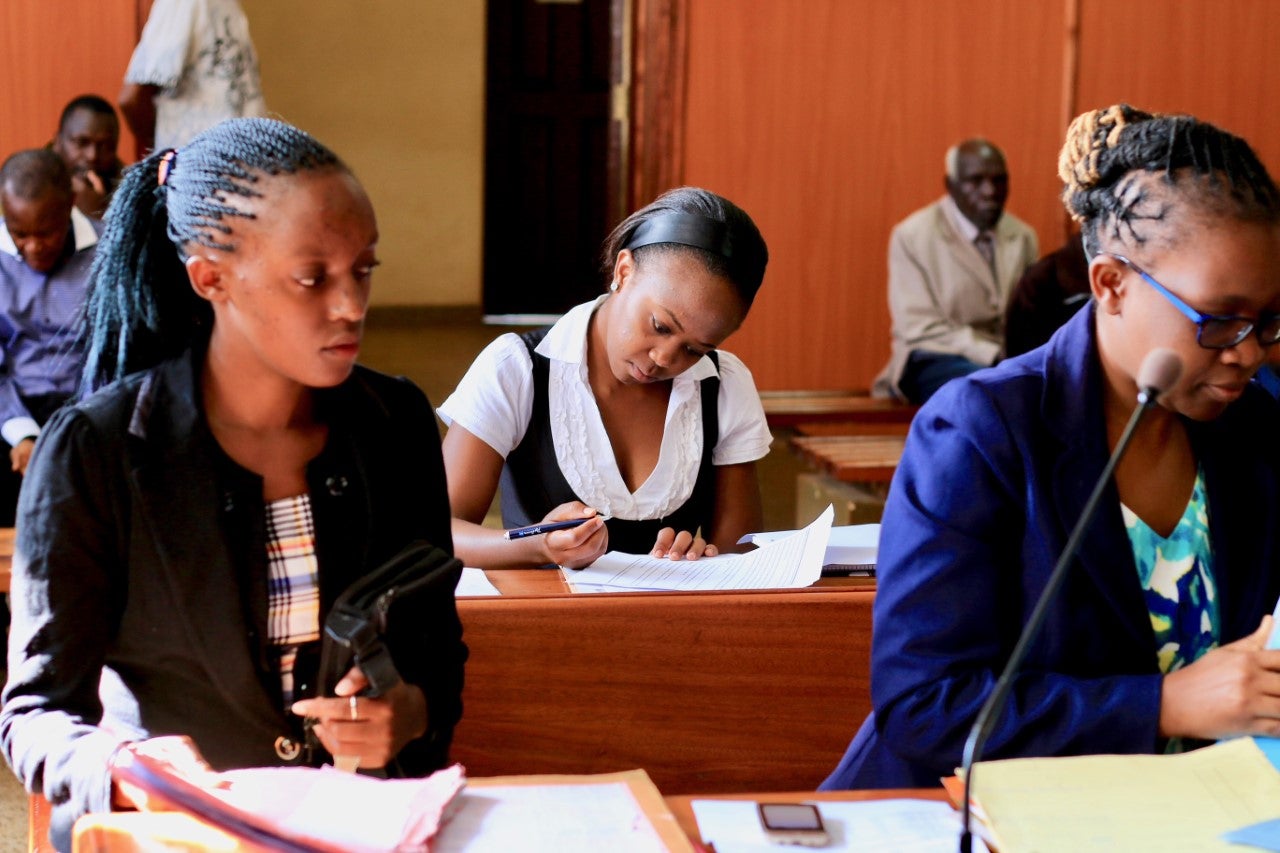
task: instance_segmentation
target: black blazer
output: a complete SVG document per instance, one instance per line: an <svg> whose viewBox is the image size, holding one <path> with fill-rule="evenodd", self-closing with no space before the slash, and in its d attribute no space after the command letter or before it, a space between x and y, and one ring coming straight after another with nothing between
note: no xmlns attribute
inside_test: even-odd
<svg viewBox="0 0 1280 853"><path fill-rule="evenodd" d="M68 847L71 824L82 812L109 810L108 758L119 742L173 733L190 735L215 768L279 765L278 738L300 738L299 721L285 712L278 677L268 664L265 512L260 479L231 461L212 438L201 411L198 382L201 360L198 353L127 378L54 416L39 440L20 498L9 656L10 675L0 711L0 747L25 785L52 802L54 843ZM331 428L326 447L306 470L316 530L323 614L348 584L420 537L451 551L449 504L433 409L415 385L358 367L345 384L318 392L318 414ZM445 764L453 728L460 716L465 646L452 592L417 605L417 614L399 612L389 643L400 674L423 689L429 708L429 732L403 749L394 768L408 775L422 775Z"/></svg>

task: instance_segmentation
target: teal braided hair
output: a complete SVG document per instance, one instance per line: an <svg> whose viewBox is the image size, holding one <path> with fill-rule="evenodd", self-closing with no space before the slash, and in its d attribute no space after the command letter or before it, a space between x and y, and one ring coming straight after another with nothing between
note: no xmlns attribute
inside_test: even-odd
<svg viewBox="0 0 1280 853"><path fill-rule="evenodd" d="M185 267L187 246L201 246L234 252L230 217L256 219L254 212L227 203L229 197L256 198L263 194L255 187L262 175L278 175L331 168L346 169L335 154L304 132L281 121L259 118L225 120L178 149L155 152L126 171L112 199L91 272L83 333L87 356L81 383L86 392L183 352L212 328L212 312L209 304L192 290Z"/></svg>

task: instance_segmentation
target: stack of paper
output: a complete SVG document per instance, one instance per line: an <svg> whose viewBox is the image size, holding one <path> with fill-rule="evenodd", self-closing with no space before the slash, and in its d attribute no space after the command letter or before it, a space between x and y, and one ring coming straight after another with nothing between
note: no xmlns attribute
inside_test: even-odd
<svg viewBox="0 0 1280 853"><path fill-rule="evenodd" d="M562 569L567 583L574 592L657 590L720 590L797 588L811 585L820 577L823 557L830 534L834 511L830 506L807 527L749 553L704 558L694 561L665 559L611 551L583 570Z"/></svg>
<svg viewBox="0 0 1280 853"><path fill-rule="evenodd" d="M824 574L851 573L861 571L873 576L876 564L880 528L879 524L832 526L823 561ZM740 543L750 542L760 547L790 535L797 531L774 531L750 534L741 538Z"/></svg>
<svg viewBox="0 0 1280 853"><path fill-rule="evenodd" d="M303 849L333 853L378 853L396 850L424 850L439 828L447 809L466 783L462 765L454 765L424 778L388 780L342 772L330 768L254 768L216 773L196 765L195 761L172 762L152 744L125 744L113 758L112 779L146 792L150 799L186 813L233 836L276 849Z"/></svg>
<svg viewBox="0 0 1280 853"><path fill-rule="evenodd" d="M539 776L503 777L475 780L456 801L457 808L429 847L433 853L594 853L605 851L612 853L692 853L693 847L647 774L641 769L621 773L580 776Z"/></svg>
<svg viewBox="0 0 1280 853"><path fill-rule="evenodd" d="M1280 816L1280 775L1251 739L1236 739L1187 753L1175 755L1108 755L981 762L975 769L973 799L985 814L994 846L1004 853L1031 850L1046 853L1087 850L1158 851L1162 853L1202 853L1239 851L1223 835Z"/></svg>

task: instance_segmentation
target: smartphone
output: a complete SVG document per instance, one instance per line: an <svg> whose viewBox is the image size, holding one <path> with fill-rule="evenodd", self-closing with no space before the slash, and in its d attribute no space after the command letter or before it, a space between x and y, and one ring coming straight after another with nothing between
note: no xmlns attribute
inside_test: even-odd
<svg viewBox="0 0 1280 853"><path fill-rule="evenodd" d="M825 847L831 842L817 806L809 803L758 803L758 814L766 838L772 843L784 845L796 845L810 847Z"/></svg>

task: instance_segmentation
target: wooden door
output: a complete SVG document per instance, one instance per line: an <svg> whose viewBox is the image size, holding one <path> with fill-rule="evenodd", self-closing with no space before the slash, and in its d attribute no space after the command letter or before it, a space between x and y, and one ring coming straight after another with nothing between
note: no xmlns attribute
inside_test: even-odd
<svg viewBox="0 0 1280 853"><path fill-rule="evenodd" d="M603 290L598 258L602 241L615 222L621 174L625 174L620 141L625 135L611 122L613 78L623 75L622 50L624 1L607 0L490 0L488 8L483 303L486 315L559 313Z"/></svg>

